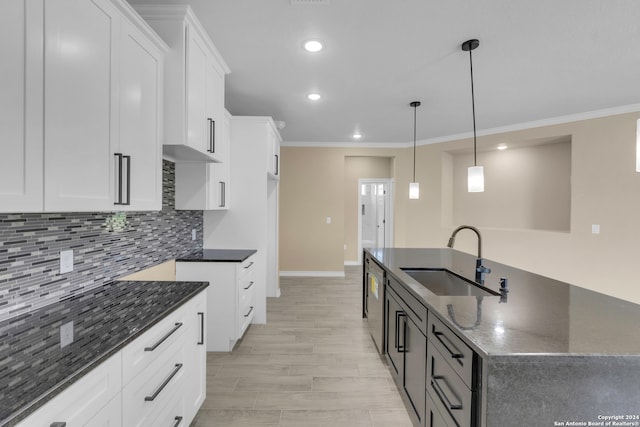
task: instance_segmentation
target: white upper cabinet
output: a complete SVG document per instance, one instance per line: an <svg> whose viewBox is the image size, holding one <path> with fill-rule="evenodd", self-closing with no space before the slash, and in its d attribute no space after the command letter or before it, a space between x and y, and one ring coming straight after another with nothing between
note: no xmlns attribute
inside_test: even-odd
<svg viewBox="0 0 640 427"><path fill-rule="evenodd" d="M43 207L43 173L42 169L43 153L42 126L43 115L42 110L43 91L42 80L42 8L37 6L37 2L21 0L3 0L0 4L0 54L3 59L0 63L0 139L0 212L24 212L41 211ZM25 30L34 27L34 32Z"/></svg>
<svg viewBox="0 0 640 427"><path fill-rule="evenodd" d="M118 44L120 23L118 13L114 6L108 0L47 0L45 11L45 145L45 209L52 211L71 211L108 210L114 208L113 156L117 149L117 122L113 119L117 118L117 52L115 48Z"/></svg>
<svg viewBox="0 0 640 427"><path fill-rule="evenodd" d="M161 109L163 81L163 53L169 49L164 43L124 0L3 0L0 5L0 50L4 59L0 65L0 141L0 212L38 212L138 210L160 210L162 199Z"/></svg>
<svg viewBox="0 0 640 427"><path fill-rule="evenodd" d="M274 129L267 135L267 174L270 179L275 180L280 180L280 148L281 138L279 134Z"/></svg>
<svg viewBox="0 0 640 427"><path fill-rule="evenodd" d="M220 148L221 126L224 113L224 79L229 69L188 5L134 5L136 9L172 49L165 60L164 112L165 122L163 144L164 154L178 162L221 162Z"/></svg>
<svg viewBox="0 0 640 427"><path fill-rule="evenodd" d="M162 125L162 54L138 29L130 25L125 25L122 32L119 93L120 97L119 102L120 152L130 157L130 204L121 206L128 210L162 210L162 150L160 140Z"/></svg>
<svg viewBox="0 0 640 427"><path fill-rule="evenodd" d="M45 66L44 128L45 142L45 211L161 210L161 156L160 152L162 83L162 54L166 47L126 3L118 0L47 0L44 14Z"/></svg>
<svg viewBox="0 0 640 427"><path fill-rule="evenodd" d="M220 159L220 163L176 163L175 206L176 210L228 210L230 206L230 144L230 123L231 115L224 109L223 121L217 128L220 132L220 138L218 142L218 154Z"/></svg>

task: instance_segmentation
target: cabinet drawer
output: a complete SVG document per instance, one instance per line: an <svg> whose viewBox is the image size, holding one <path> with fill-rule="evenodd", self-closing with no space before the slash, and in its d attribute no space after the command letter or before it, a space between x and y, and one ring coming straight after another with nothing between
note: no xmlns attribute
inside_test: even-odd
<svg viewBox="0 0 640 427"><path fill-rule="evenodd" d="M239 307L242 307L246 301L251 300L254 294L256 286L255 280L254 278L255 276L253 272L248 272L239 282L238 296L239 298Z"/></svg>
<svg viewBox="0 0 640 427"><path fill-rule="evenodd" d="M21 427L38 426L48 426L55 422L65 422L68 427L77 427L88 425L89 421L97 415L106 404L111 410L115 408L108 404L112 399L118 401L121 388L121 352L118 352L66 389L60 394L49 401L24 420L17 425ZM109 413L113 420L120 420L120 413ZM105 413L100 417L105 419ZM116 407L116 411L120 408Z"/></svg>
<svg viewBox="0 0 640 427"><path fill-rule="evenodd" d="M163 407L149 425L152 426L175 427L183 427L187 426L187 418L185 415L185 404L183 396L177 395L173 400Z"/></svg>
<svg viewBox="0 0 640 427"><path fill-rule="evenodd" d="M395 292L408 308L407 312L412 318L423 334L427 335L427 311L426 307L419 303L417 299L407 290L395 280L388 280L388 284Z"/></svg>
<svg viewBox="0 0 640 427"><path fill-rule="evenodd" d="M428 346L427 363L426 388L427 392L431 397L431 403L434 404L438 412L444 416L448 414L454 420L457 426L471 426L472 404L473 400L471 391L465 384L440 352L432 346ZM427 413L432 409L427 408Z"/></svg>
<svg viewBox="0 0 640 427"><path fill-rule="evenodd" d="M186 311L184 306L179 309L165 318L129 345L123 349L123 384L125 385L138 375L149 365L162 356L164 351L170 347L175 343L181 341L188 327L188 320L185 315Z"/></svg>
<svg viewBox="0 0 640 427"><path fill-rule="evenodd" d="M469 347L441 321L431 313L429 315L428 332L427 336L430 341L439 351L468 388L475 389L473 378L473 366L474 354L473 350Z"/></svg>
<svg viewBox="0 0 640 427"><path fill-rule="evenodd" d="M246 275L252 272L255 264L255 256L252 255L240 264L239 269L239 276L241 280L245 275Z"/></svg>
<svg viewBox="0 0 640 427"><path fill-rule="evenodd" d="M458 427L455 421L448 412L442 413L440 411L433 400L430 394L427 393L426 398L426 427Z"/></svg>
<svg viewBox="0 0 640 427"><path fill-rule="evenodd" d="M186 372L190 369L186 355L186 348L183 342L176 342L126 386L123 391L123 424L127 426L139 426L156 425L151 422L163 409L174 404L181 399L185 388L184 381ZM184 414L184 408L180 406L180 412Z"/></svg>

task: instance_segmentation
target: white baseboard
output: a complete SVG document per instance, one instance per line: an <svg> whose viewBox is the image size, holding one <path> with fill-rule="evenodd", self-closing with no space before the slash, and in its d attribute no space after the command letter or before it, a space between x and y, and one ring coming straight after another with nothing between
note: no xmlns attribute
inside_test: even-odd
<svg viewBox="0 0 640 427"><path fill-rule="evenodd" d="M344 278L345 276L344 271L280 271L280 277L337 277Z"/></svg>
<svg viewBox="0 0 640 427"><path fill-rule="evenodd" d="M361 266L362 264L360 262L356 261L345 261L344 264L346 266Z"/></svg>

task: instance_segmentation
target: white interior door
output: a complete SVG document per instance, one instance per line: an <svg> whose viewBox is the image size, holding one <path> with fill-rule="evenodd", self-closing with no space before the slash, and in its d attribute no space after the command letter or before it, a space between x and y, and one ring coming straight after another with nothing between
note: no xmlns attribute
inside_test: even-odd
<svg viewBox="0 0 640 427"><path fill-rule="evenodd" d="M359 261L361 264L362 248L385 248L391 246L392 232L393 228L392 219L392 186L391 180L387 179L372 180L362 179L359 182L359 240L358 255Z"/></svg>

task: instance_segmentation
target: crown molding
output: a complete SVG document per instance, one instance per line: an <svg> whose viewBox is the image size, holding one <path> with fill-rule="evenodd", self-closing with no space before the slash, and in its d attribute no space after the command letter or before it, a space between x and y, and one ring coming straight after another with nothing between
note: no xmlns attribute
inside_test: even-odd
<svg viewBox="0 0 640 427"><path fill-rule="evenodd" d="M477 131L477 136L485 136L536 128L593 119L636 112L640 112L640 104L632 104L623 106L557 117L492 128ZM405 148L413 146L413 142L357 142L303 142L283 141L282 146L293 147L313 147L336 148ZM474 136L472 132L456 134L446 136L417 140L415 145L425 145L434 144L470 138Z"/></svg>

